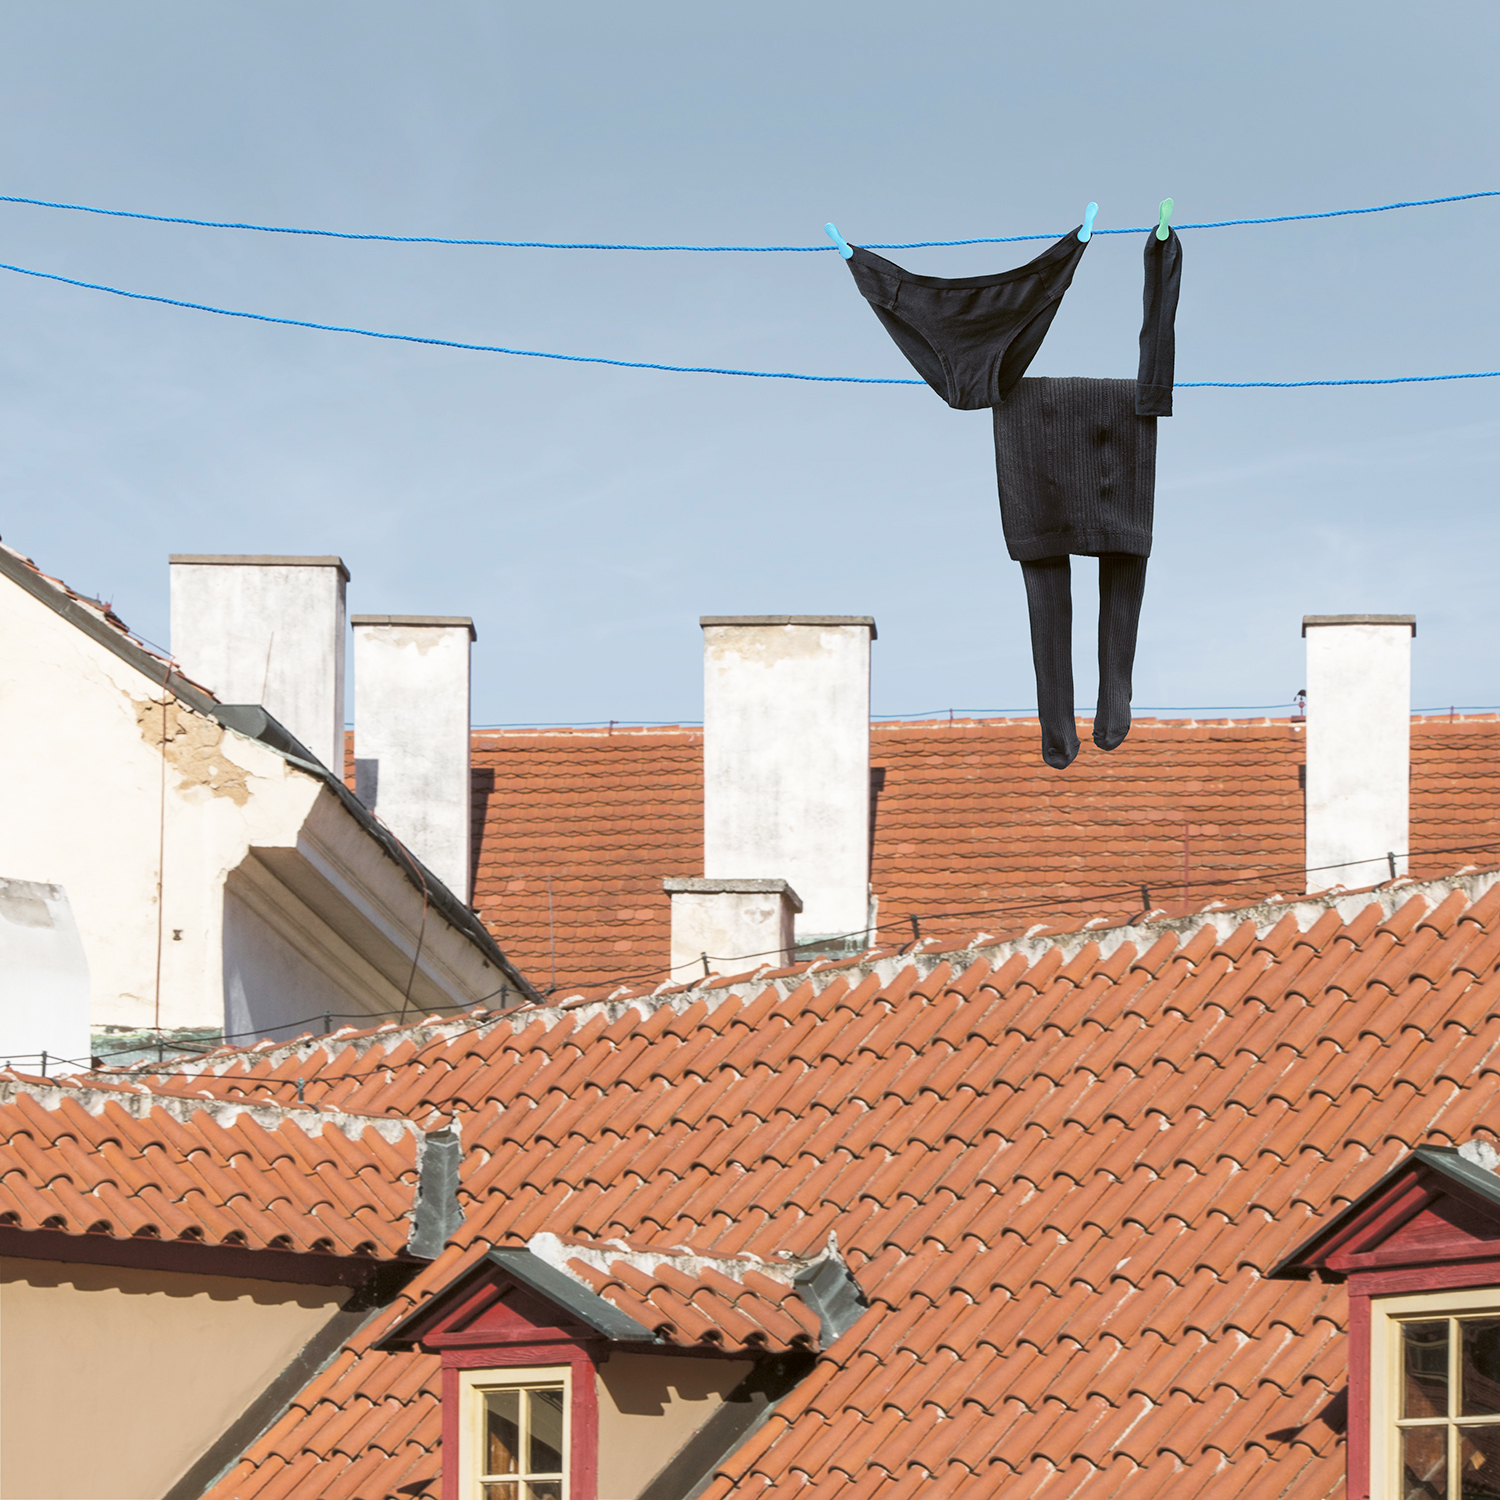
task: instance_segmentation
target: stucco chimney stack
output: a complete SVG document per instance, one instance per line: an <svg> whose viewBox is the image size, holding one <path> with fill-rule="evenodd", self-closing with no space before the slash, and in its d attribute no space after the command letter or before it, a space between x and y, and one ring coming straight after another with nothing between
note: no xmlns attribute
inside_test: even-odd
<svg viewBox="0 0 1500 1500"><path fill-rule="evenodd" d="M362 801L460 898L468 902L471 888L470 667L475 630L469 617L354 615L352 621L354 640L356 789Z"/></svg>
<svg viewBox="0 0 1500 1500"><path fill-rule="evenodd" d="M704 814L704 876L710 880L772 879L790 883L804 904L795 926L799 944L866 932L869 925L869 859L870 647L877 631L870 617L786 616L702 617L705 643Z"/></svg>
<svg viewBox="0 0 1500 1500"><path fill-rule="evenodd" d="M260 704L326 766L342 776L344 764L345 593L350 574L337 556L171 555L171 649L183 672L215 693L224 704Z"/></svg>
<svg viewBox="0 0 1500 1500"><path fill-rule="evenodd" d="M768 966L777 967L793 962L795 946L795 918L804 905L794 889L783 879L719 879L667 878L663 885L671 900L671 978L681 983L710 973L731 974Z"/></svg>
<svg viewBox="0 0 1500 1500"><path fill-rule="evenodd" d="M1307 683L1305 805L1307 888L1312 892L1336 885L1361 888L1406 872L1409 829L1410 708L1410 657L1416 617L1407 615L1304 616L1303 633L1307 641Z"/></svg>

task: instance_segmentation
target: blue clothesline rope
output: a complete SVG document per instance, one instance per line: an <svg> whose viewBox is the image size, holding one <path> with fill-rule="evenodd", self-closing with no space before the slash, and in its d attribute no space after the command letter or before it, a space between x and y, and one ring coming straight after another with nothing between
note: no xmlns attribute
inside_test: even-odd
<svg viewBox="0 0 1500 1500"><path fill-rule="evenodd" d="M751 370L711 366L691 366L549 352L382 331L249 312L128 290L1 262L0 270L129 299L263 323L462 350L561 361L681 373L704 373L763 379L781 379L820 383L845 383L914 386L926 384L921 379L886 377L862 377ZM1500 377L1500 370L1379 378L1322 379L1298 381L1178 381L1175 388L1265 388L1282 389L1323 386L1386 385Z"/></svg>
<svg viewBox="0 0 1500 1500"><path fill-rule="evenodd" d="M0 195L0 202L65 210L104 216L170 224L297 236L410 244L437 244L454 246L657 252L733 253L822 253L836 248L830 244L788 245L710 245L512 240L350 232L154 214L14 195ZM1174 227L1184 231L1338 218L1500 196L1500 190L1487 190L1422 200L1406 200L1359 208L1181 224ZM944 240L893 242L859 242L872 249L905 249L1058 239L1066 230L1056 232ZM1095 228L1095 235L1145 234L1155 224L1123 228Z"/></svg>

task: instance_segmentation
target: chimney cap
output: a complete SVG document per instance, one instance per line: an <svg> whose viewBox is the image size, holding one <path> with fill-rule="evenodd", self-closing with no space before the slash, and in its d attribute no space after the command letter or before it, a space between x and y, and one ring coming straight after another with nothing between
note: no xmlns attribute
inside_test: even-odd
<svg viewBox="0 0 1500 1500"><path fill-rule="evenodd" d="M356 614L350 616L350 627L374 626L453 627L467 627L471 641L477 641L477 634L471 617L423 615Z"/></svg>
<svg viewBox="0 0 1500 1500"><path fill-rule="evenodd" d="M1308 615L1303 617L1302 634L1305 638L1308 627L1354 625L1405 625L1410 627L1412 636L1416 636L1416 617L1412 615L1384 614L1350 614L1346 615Z"/></svg>
<svg viewBox="0 0 1500 1500"><path fill-rule="evenodd" d="M227 566L287 566L332 567L339 571L345 582L351 581L349 570L340 557L332 555L255 555L169 554L169 565Z"/></svg>
<svg viewBox="0 0 1500 1500"><path fill-rule="evenodd" d="M759 879L699 878L670 877L663 880L663 889L668 894L780 894L785 896L795 912L802 913L804 903L786 880L769 878Z"/></svg>
<svg viewBox="0 0 1500 1500"><path fill-rule="evenodd" d="M799 615L781 614L777 615L709 616L700 617L700 627L741 625L748 626L803 625L862 626L869 627L872 641L877 638L876 622L872 616Z"/></svg>

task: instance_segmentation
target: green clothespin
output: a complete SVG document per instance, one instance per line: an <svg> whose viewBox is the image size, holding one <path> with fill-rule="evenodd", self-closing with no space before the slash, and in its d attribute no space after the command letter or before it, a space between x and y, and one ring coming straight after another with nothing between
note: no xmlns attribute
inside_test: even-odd
<svg viewBox="0 0 1500 1500"><path fill-rule="evenodd" d="M1157 241L1166 241L1171 235L1170 220L1174 205L1172 198L1167 198L1159 204L1159 220L1155 233Z"/></svg>

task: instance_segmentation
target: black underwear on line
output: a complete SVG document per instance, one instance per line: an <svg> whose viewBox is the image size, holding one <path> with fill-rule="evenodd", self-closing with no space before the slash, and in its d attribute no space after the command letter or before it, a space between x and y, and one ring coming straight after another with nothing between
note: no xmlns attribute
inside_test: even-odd
<svg viewBox="0 0 1500 1500"><path fill-rule="evenodd" d="M1087 245L1072 230L1034 260L1014 270L985 276L952 279L918 276L856 245L848 264L860 292L917 372L953 409L972 410L996 406L1021 379L1043 341Z"/></svg>

